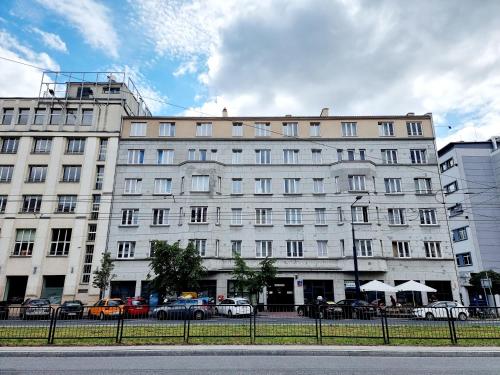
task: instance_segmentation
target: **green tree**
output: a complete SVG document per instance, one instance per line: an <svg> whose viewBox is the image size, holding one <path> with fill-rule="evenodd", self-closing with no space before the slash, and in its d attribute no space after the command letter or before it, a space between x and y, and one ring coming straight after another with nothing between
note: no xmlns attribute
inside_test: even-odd
<svg viewBox="0 0 500 375"><path fill-rule="evenodd" d="M112 273L114 266L113 260L111 258L111 254L108 252L104 252L101 261L101 265L99 269L99 267L93 272L94 276L93 281L93 286L100 289L100 298L103 298L106 290L109 286L111 281L116 275Z"/></svg>
<svg viewBox="0 0 500 375"><path fill-rule="evenodd" d="M192 291L198 289L200 280L206 275L206 270L203 266L201 257L192 243L189 243L186 248L181 248L178 242L170 245L163 241L153 241L150 268L155 277L147 276L151 279L153 288L158 291L161 297L169 295L179 295L184 291Z"/></svg>
<svg viewBox="0 0 500 375"><path fill-rule="evenodd" d="M492 290L493 294L500 294L500 274L492 270L471 274L470 283L476 290L482 292L483 288L482 288L480 280L489 277L492 281ZM489 291L486 292L489 293Z"/></svg>
<svg viewBox="0 0 500 375"><path fill-rule="evenodd" d="M233 272L233 277L236 290L241 293L248 293L249 296L252 303L259 303L259 295L263 290L263 288L271 285L277 274L277 270L274 264L276 260L267 257L259 263L260 268L256 270L251 269L239 255L235 255L235 266Z"/></svg>

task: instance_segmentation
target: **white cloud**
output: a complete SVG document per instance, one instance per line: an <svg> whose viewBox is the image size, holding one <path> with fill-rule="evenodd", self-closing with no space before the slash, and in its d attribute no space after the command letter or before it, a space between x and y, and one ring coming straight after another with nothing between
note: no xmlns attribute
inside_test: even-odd
<svg viewBox="0 0 500 375"><path fill-rule="evenodd" d="M38 96L42 74L40 70L32 67L3 60L0 60L0 97L30 96L31 97ZM13 36L4 30L0 30L0 56L33 65L52 70L60 70L58 65L47 53L37 53L22 43Z"/></svg>
<svg viewBox="0 0 500 375"><path fill-rule="evenodd" d="M67 47L65 43L61 38L59 35L52 33L46 32L35 27L31 28L31 30L35 33L41 36L41 38L44 44L48 47L58 51L66 53L68 52Z"/></svg>
<svg viewBox="0 0 500 375"><path fill-rule="evenodd" d="M197 60L196 58L192 58L192 59L182 62L179 66L174 72L173 74L175 77L179 77L189 73L191 74L196 72L197 70Z"/></svg>
<svg viewBox="0 0 500 375"><path fill-rule="evenodd" d="M111 10L104 5L93 0L64 0L54 1L36 0L43 6L61 17L71 26L75 27L81 34L86 43L92 47L101 50L108 55L115 58L118 57L118 53L119 39L112 25Z"/></svg>

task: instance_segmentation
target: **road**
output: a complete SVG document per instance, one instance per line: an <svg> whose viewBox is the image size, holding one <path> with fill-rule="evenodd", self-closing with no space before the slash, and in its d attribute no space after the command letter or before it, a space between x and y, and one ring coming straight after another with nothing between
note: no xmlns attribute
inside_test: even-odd
<svg viewBox="0 0 500 375"><path fill-rule="evenodd" d="M109 374L167 374L190 375L194 374L213 375L218 374L229 375L282 375L286 374L315 375L357 374L384 375L460 375L467 374L498 375L500 367L500 358L491 357L467 358L456 357L452 358L442 357L383 357L359 356L353 357L339 356L158 356L82 357L37 357L4 357L0 358L0 374L49 374L54 375L83 374L88 375L90 370L92 375Z"/></svg>

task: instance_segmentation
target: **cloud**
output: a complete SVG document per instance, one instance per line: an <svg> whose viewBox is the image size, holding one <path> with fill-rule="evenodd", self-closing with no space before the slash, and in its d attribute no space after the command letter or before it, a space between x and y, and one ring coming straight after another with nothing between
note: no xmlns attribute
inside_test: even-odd
<svg viewBox="0 0 500 375"><path fill-rule="evenodd" d="M174 72L173 74L175 77L179 77L189 73L191 74L196 72L197 70L197 59L195 58L190 59L190 60L182 62L179 66Z"/></svg>
<svg viewBox="0 0 500 375"><path fill-rule="evenodd" d="M0 97L30 96L31 97L38 96L41 82L42 72L35 68L20 64L4 60L0 60ZM5 30L0 30L0 56L14 60L53 70L60 70L58 65L47 53L37 53L10 34Z"/></svg>
<svg viewBox="0 0 500 375"><path fill-rule="evenodd" d="M35 27L31 28L31 30L35 33L41 36L41 38L45 45L57 51L66 53L68 52L67 47L65 43L60 37L59 35L43 31Z"/></svg>
<svg viewBox="0 0 500 375"><path fill-rule="evenodd" d="M86 43L92 47L101 50L106 54L114 58L118 58L119 39L112 25L111 10L104 5L93 0L65 0L53 1L37 0L39 4L61 17L70 25L76 28L81 34Z"/></svg>

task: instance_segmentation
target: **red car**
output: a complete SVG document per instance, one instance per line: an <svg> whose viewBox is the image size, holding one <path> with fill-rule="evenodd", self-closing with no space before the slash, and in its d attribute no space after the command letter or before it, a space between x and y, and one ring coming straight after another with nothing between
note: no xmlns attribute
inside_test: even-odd
<svg viewBox="0 0 500 375"><path fill-rule="evenodd" d="M145 299L141 297L128 297L125 303L124 309L124 313L125 317L140 317L147 318L149 313L149 307L146 303Z"/></svg>

